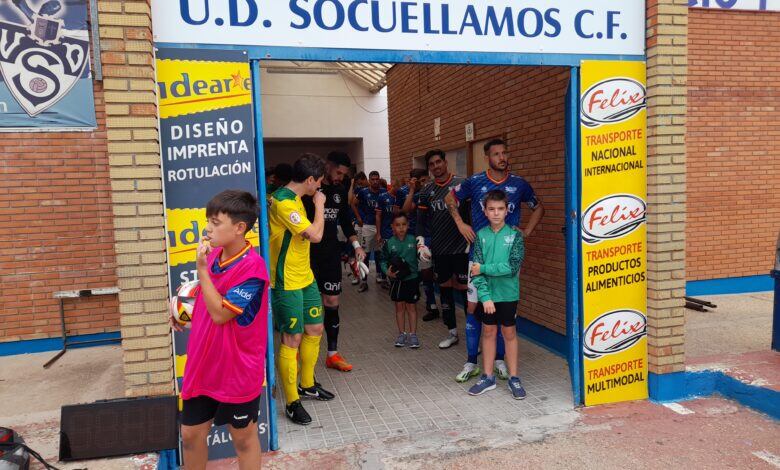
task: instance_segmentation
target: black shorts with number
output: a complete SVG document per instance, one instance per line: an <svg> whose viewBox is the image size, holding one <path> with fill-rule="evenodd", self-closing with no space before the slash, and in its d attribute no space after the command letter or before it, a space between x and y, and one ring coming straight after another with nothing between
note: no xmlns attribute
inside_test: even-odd
<svg viewBox="0 0 780 470"><path fill-rule="evenodd" d="M335 247L332 254L327 255L311 256L311 266L321 294L334 296L339 295L342 291L342 275L341 254Z"/></svg>
<svg viewBox="0 0 780 470"><path fill-rule="evenodd" d="M205 423L213 419L216 426L228 424L237 429L245 428L251 423L256 423L258 419L258 415L260 408L260 395L249 402L237 404L220 402L208 396L199 396L183 401L182 418L182 424L186 426L193 426Z"/></svg>
<svg viewBox="0 0 780 470"><path fill-rule="evenodd" d="M418 276L416 278L404 281L392 280L390 282L390 296L392 301L413 304L417 303L420 298L420 280Z"/></svg>
<svg viewBox="0 0 780 470"><path fill-rule="evenodd" d="M510 302L495 302L496 313L488 314L484 312L483 304L480 302L475 313L476 313L478 319L485 325L499 325L507 327L514 326L516 325L516 318L518 301L514 301Z"/></svg>
<svg viewBox="0 0 780 470"><path fill-rule="evenodd" d="M433 268L435 272L436 281L441 284L447 282L455 275L458 283L464 286L468 284L468 266L469 264L468 253L457 253L459 254L437 255L433 255Z"/></svg>

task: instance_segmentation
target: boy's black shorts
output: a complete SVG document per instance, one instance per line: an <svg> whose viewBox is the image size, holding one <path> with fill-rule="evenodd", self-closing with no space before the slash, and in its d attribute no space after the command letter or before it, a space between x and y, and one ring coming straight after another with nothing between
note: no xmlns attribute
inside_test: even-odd
<svg viewBox="0 0 780 470"><path fill-rule="evenodd" d="M404 281L390 280L390 296L392 301L397 302L403 302L411 304L417 303L420 297L420 291L419 287L420 283L419 277L410 280Z"/></svg>
<svg viewBox="0 0 780 470"><path fill-rule="evenodd" d="M435 272L436 279L439 284L444 283L450 280L455 275L458 283L464 286L468 284L468 266L469 264L468 253L458 253L460 254L436 255L433 256L433 268Z"/></svg>
<svg viewBox="0 0 780 470"><path fill-rule="evenodd" d="M258 419L258 415L260 407L260 394L258 397L248 402L239 404L225 403L220 402L208 396L199 396L183 401L182 420L182 425L193 426L205 423L213 419L216 426L228 424L237 429L245 428L251 423L256 423Z"/></svg>
<svg viewBox="0 0 780 470"><path fill-rule="evenodd" d="M479 302L476 312L477 317L484 325L499 325L507 327L514 326L516 325L516 318L518 301L514 301L510 302L495 302L496 313L492 314L486 314L484 311L483 304Z"/></svg>
<svg viewBox="0 0 780 470"><path fill-rule="evenodd" d="M341 257L340 253L334 250L330 255L311 256L311 266L321 294L334 296L339 295L342 291L342 270Z"/></svg>

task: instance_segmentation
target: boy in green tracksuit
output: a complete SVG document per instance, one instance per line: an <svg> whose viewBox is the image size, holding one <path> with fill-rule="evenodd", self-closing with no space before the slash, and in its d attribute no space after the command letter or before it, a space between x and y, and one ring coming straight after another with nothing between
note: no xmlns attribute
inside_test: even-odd
<svg viewBox="0 0 780 470"><path fill-rule="evenodd" d="M399 213L393 216L391 227L394 235L384 243L381 256L380 267L390 280L390 299L395 302L396 317L399 333L395 343L395 347L403 347L407 345L411 348L416 349L421 347L416 333L417 323L417 317L416 304L420 297L419 287L420 283L417 254L417 245L415 237L408 233L408 219L404 213ZM408 320L408 330L405 328Z"/></svg>
<svg viewBox="0 0 780 470"><path fill-rule="evenodd" d="M477 316L483 324L482 333L482 350L484 371L493 371L496 348L496 337L499 324L506 346L506 360L510 375L508 385L514 399L523 399L527 395L518 376L518 343L516 333L516 314L519 297L519 286L518 275L524 256L524 241L522 232L504 223L508 209L507 195L502 190L494 190L487 193L484 199L484 212L491 225L481 229L476 235L471 272L473 282L480 303L476 312ZM482 375L479 381L468 390L470 395L479 395L496 387L496 378L492 375Z"/></svg>

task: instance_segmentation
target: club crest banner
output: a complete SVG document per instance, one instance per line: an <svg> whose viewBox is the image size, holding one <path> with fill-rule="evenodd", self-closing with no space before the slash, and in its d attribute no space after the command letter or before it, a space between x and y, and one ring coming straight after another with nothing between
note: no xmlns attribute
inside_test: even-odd
<svg viewBox="0 0 780 470"><path fill-rule="evenodd" d="M63 128L96 128L92 77L90 69L90 40L87 22L88 0L12 0L0 3L0 130Z"/></svg>

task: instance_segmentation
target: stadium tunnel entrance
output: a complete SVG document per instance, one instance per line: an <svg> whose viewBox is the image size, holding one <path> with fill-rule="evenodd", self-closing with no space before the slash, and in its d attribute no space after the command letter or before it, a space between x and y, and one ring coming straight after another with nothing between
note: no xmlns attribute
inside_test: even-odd
<svg viewBox="0 0 780 470"><path fill-rule="evenodd" d="M264 163L257 170L270 169L281 163L292 164L300 153L309 152L324 156L331 150L345 151L353 160L353 173L376 171L393 187L405 184L412 169L425 167L424 154L435 147L445 151L450 172L463 178L488 169L482 145L498 137L508 142L511 172L528 180L545 207L545 216L526 245L526 256L521 272L517 327L520 338L520 375L530 396L518 403L507 394L498 406L509 423L571 409L582 402L579 351L578 219L566 216L578 212L576 194L579 154L571 122L577 122L578 67L536 66L280 61L263 60L252 64L257 77L255 95L261 96L261 115L256 131L259 143L262 135ZM417 324L422 347L415 351L391 345L396 333L394 308L387 291L375 282L375 268L372 264L368 292L360 292L349 282L348 269L344 266L340 304L339 350L355 367L349 374L325 368L326 344L324 337L316 377L323 386L337 395L332 402L304 402L315 423L305 427L290 423L284 415L284 399L281 386L274 387L275 406L271 406L271 441L286 451L313 449L384 437L411 435L418 432L461 428L480 424L481 417L494 415L497 400L481 400L466 393L473 380L462 385L453 381L466 359L463 309L459 304L456 315L461 342L447 350L436 347L448 332L440 319ZM522 206L521 228L527 224L531 209ZM425 312L424 294L417 308L420 319ZM278 333L273 340L278 353Z"/></svg>
<svg viewBox="0 0 780 470"><path fill-rule="evenodd" d="M388 130L392 179L404 176L431 147L441 147L457 161L466 160L465 174L480 170L479 143L502 136L513 153L510 166L533 184L549 210L536 239L530 239L524 268L518 329L529 338L520 357L532 357L529 347L541 345L565 358L557 375L566 379L567 406L646 398L647 326L645 268L646 177L644 168L602 163L596 145L612 145L614 134L637 150L631 158L645 164L645 70L646 8L640 3L589 5L587 10L567 1L553 6L533 5L521 9L507 0L416 5L411 2L366 2L267 3L260 8L255 0L247 1L248 9L231 2L191 10L185 2L153 2L156 47L182 50L181 57L211 49L212 55L237 50L250 62L258 193L266 195L264 129L274 121L264 118L262 61L317 61L349 68L351 64L399 64L386 70L388 89ZM388 348L381 343L392 327L389 302L374 287L370 304L353 295L344 295L343 310L363 312L340 341L346 344L369 344L376 355L375 371L386 371L387 382L375 382L376 372L359 381L359 372L340 376L359 406L322 410L335 423L360 412L375 437L395 429L378 407L406 408L409 413L396 413L395 420L411 433L413 420L423 427L440 416L416 414L429 403L442 403L454 397L467 397L462 389L445 396L434 396L439 384L426 371L445 371L443 364L453 356L452 371L463 359L449 350L427 349L388 360ZM617 249L634 249L643 265L619 279L604 279L605 286L623 288L592 294L581 290L588 266L619 242ZM280 449L283 426L277 418L279 393L267 397L268 448ZM259 239L263 256L269 260L267 207L261 206ZM473 400L451 410L438 408L454 427L470 422L456 411L470 408ZM321 426L319 437L295 428L310 448L332 443ZM275 348L268 347L267 386L275 390ZM624 375L621 367L638 362L643 371ZM594 224L588 233L579 225L586 211ZM467 70L477 70L475 77L461 83L457 79ZM423 327L423 337L439 338L430 324ZM615 281L635 276L642 278L627 287ZM585 356L588 370L588 393L583 393ZM373 395L388 396L384 402L365 403ZM541 371L553 369L551 360L541 359ZM417 132L433 126L433 140ZM580 116L580 95L589 105ZM612 130L599 135L598 127L613 125ZM445 383L452 385L451 373L442 372ZM326 423L316 406L315 421ZM605 243L596 251L583 245ZM418 389L403 389L409 383L419 383ZM336 392L350 398L336 383ZM357 333L365 343L348 336ZM320 369L320 380L330 373ZM427 356L435 362L422 364ZM582 334L591 344L579 341ZM232 78L241 85L241 75Z"/></svg>

